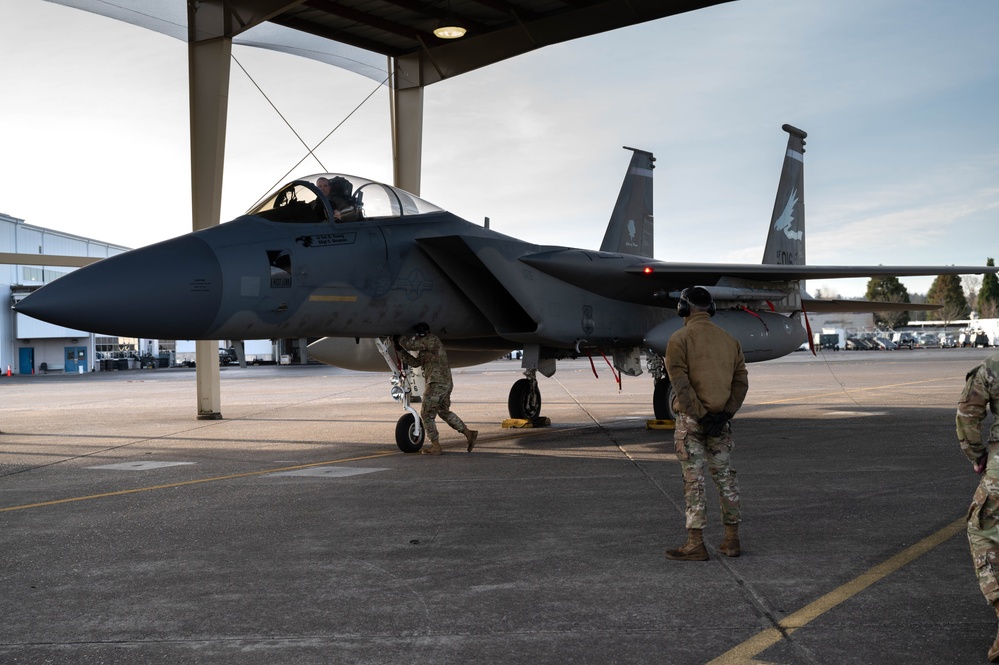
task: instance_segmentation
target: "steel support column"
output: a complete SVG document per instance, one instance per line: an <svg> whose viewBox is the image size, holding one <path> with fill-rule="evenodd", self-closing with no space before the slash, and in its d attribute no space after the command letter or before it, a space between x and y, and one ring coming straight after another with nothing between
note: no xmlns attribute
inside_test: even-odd
<svg viewBox="0 0 999 665"><path fill-rule="evenodd" d="M232 39L227 36L189 43L189 71L193 231L219 225L220 217L231 50ZM221 406L218 340L198 340L196 344L198 419L222 419Z"/></svg>
<svg viewBox="0 0 999 665"><path fill-rule="evenodd" d="M413 65L397 60L390 60L390 66L394 67L393 84L390 89L394 185L416 195L420 195L421 179L423 118L423 86L399 87L406 84L406 64Z"/></svg>

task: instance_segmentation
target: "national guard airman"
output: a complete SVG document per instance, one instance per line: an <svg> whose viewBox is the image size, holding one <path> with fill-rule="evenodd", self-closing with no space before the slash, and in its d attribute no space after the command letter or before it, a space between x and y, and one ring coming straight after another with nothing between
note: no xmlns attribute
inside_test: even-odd
<svg viewBox="0 0 999 665"><path fill-rule="evenodd" d="M719 491L725 536L718 550L729 557L739 556L741 551L738 528L741 518L741 504L735 470L730 463L733 441L730 420L742 405L748 391L748 374L741 346L732 336L709 320L715 314L715 305L709 292L703 286L683 289L678 304L678 314L685 319L684 326L670 337L665 356L666 369L675 392L673 407L678 414L674 435L675 450L683 472L688 540L678 548L666 550L667 559L701 562L709 558L702 536L706 515L704 467L707 466Z"/></svg>
<svg viewBox="0 0 999 665"><path fill-rule="evenodd" d="M999 618L999 459L993 446L999 441L999 421L995 418L999 410L999 353L990 356L980 365L967 374L965 387L961 395L956 416L956 430L961 449L982 476L969 510L967 529L971 553L981 591L988 603L992 605ZM999 633L987 654L990 662L999 662ZM983 442L982 425L990 410L994 417L987 441Z"/></svg>
<svg viewBox="0 0 999 665"><path fill-rule="evenodd" d="M426 433L431 442L430 449L422 448L421 453L440 456L443 452L439 442L439 435L434 419L438 414L451 427L465 436L467 443L467 451L472 452L478 435L478 431L469 429L461 419L450 410L450 398L453 387L452 377L445 350L440 339L430 331L429 325L423 321L414 326L414 334L401 340L396 345L396 350L408 364L423 368L427 386L422 398L421 417Z"/></svg>

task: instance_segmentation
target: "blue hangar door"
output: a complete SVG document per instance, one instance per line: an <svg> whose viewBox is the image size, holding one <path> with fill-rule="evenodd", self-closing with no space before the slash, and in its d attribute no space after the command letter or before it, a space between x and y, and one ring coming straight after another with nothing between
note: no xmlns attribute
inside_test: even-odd
<svg viewBox="0 0 999 665"><path fill-rule="evenodd" d="M87 347L65 347L65 372L70 373L76 373L80 372L82 367L82 372L88 372L87 353Z"/></svg>
<svg viewBox="0 0 999 665"><path fill-rule="evenodd" d="M21 347L17 350L19 351L18 374L33 374L34 370L34 351L33 347Z"/></svg>

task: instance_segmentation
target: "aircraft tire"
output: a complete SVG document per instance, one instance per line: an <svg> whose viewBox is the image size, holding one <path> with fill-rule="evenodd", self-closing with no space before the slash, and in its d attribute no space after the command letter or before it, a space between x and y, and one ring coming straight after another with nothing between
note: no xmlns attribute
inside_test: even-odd
<svg viewBox="0 0 999 665"><path fill-rule="evenodd" d="M532 420L540 415L541 405L541 395L539 390L532 390L532 382L525 378L514 382L510 392L508 402L508 409L510 418Z"/></svg>
<svg viewBox="0 0 999 665"><path fill-rule="evenodd" d="M676 415L673 411L672 406L672 399L674 395L674 391L671 382L665 377L655 384L653 398L653 406L656 419L661 420L676 420Z"/></svg>
<svg viewBox="0 0 999 665"><path fill-rule="evenodd" d="M414 453L419 452L423 445L425 436L425 430L421 428L418 437L414 435L415 425L415 418L411 413L407 412L398 421L396 427L396 443L400 450L405 453Z"/></svg>

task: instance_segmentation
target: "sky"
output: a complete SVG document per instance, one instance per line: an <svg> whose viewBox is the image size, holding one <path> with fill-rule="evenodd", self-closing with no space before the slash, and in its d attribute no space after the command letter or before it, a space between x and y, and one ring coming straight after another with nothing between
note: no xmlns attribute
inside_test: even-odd
<svg viewBox="0 0 999 665"><path fill-rule="evenodd" d="M622 179L634 146L655 153L656 258L669 261L760 263L787 139L784 122L806 130L805 185L807 263L819 265L980 265L999 255L999 8L997 0L837 0L742 0L546 48L427 87L425 94L422 197L476 224L489 216L491 228L533 243L599 248ZM155 32L41 0L0 0L0 211L35 225L135 248L191 231L191 217L186 43ZM392 182L388 91L370 79L308 59L236 45L231 76L221 219L237 218L280 182L323 171L340 172ZM862 297L867 280L810 281L808 289ZM310 159L295 167L307 151L272 104L310 146L337 129ZM925 293L933 278L901 278L911 293Z"/></svg>

